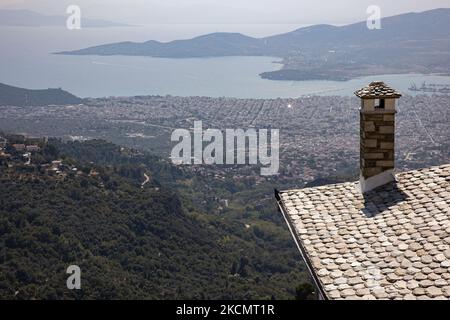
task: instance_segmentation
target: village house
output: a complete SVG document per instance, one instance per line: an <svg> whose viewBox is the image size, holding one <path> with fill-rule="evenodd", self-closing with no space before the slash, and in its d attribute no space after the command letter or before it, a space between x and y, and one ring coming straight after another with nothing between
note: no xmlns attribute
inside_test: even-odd
<svg viewBox="0 0 450 320"><path fill-rule="evenodd" d="M0 151L0 158L4 159L8 159L12 156L11 155L4 152L5 151Z"/></svg>
<svg viewBox="0 0 450 320"><path fill-rule="evenodd" d="M59 169L58 168L62 165L62 161L60 160L53 160L51 163L53 168Z"/></svg>
<svg viewBox="0 0 450 320"><path fill-rule="evenodd" d="M320 299L450 299L450 164L399 173L394 171L396 102L401 95L382 82L373 82L366 87L354 93L361 99L360 118L360 181L328 185L310 188L276 191L277 202L315 284Z"/></svg>
<svg viewBox="0 0 450 320"><path fill-rule="evenodd" d="M13 144L12 147L18 152L24 151L26 147L25 146L24 144Z"/></svg>
<svg viewBox="0 0 450 320"><path fill-rule="evenodd" d="M36 145L27 145L26 147L26 151L31 152L38 152L40 149L40 147Z"/></svg>

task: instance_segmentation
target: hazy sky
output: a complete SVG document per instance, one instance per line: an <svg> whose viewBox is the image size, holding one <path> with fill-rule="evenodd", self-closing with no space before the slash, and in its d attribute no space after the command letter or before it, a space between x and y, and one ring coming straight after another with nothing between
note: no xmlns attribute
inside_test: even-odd
<svg viewBox="0 0 450 320"><path fill-rule="evenodd" d="M73 4L79 5L85 17L104 19L135 24L185 23L194 24L212 23L223 24L294 24L303 25L323 23L336 24L344 24L364 20L366 16L366 7L375 4L381 7L383 17L413 11L422 11L435 8L450 7L450 0L292 0L0 0L0 8L7 9L29 9L43 13L64 15L67 6Z"/></svg>

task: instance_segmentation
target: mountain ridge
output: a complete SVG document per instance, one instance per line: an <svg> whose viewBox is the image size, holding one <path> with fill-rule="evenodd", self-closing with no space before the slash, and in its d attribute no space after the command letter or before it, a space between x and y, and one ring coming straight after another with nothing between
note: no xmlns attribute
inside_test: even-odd
<svg viewBox="0 0 450 320"><path fill-rule="evenodd" d="M275 35L259 38L249 36L236 32L217 32L201 35L188 39L181 39L165 42L150 40L143 42L136 42L126 41L95 46L77 50L56 52L59 54L88 55L115 55L114 51L109 53L107 47L117 46L127 44L135 46L153 45L158 46L166 46L169 51L178 44L183 44L191 42L195 43L204 40L226 41L224 40L241 41L246 40L250 42L244 45L257 45L262 50L266 47L266 51L262 51L261 54L277 50L270 47L270 42L277 44L281 40L286 40L286 38L293 38L305 36L305 39L296 39L305 41L312 40L322 40L314 33L328 31L341 33L341 36L346 36L350 32L354 32L356 27L359 31L365 31L364 36L372 35L375 40L381 35L386 35L386 23L389 32L393 32L399 25L398 20L401 19L401 22L416 23L417 17L421 20L428 18L425 24L423 22L418 30L427 29L422 27L429 25L431 21L435 25L437 16L439 16L443 29L440 35L448 35L450 24L450 8L441 8L418 13L414 12L382 18L382 29L378 30L371 30L367 29L365 21L350 24L342 26L337 26L326 24L319 24L311 26L299 28L292 31ZM343 40L331 34L326 40L334 40L334 42L340 42ZM145 48L147 51L147 55L157 54L159 53L150 51L164 48ZM410 28L397 28L402 34L406 31L411 33ZM209 52L199 53L194 54L197 56L210 56ZM163 57L170 57L171 51L161 53ZM105 49L103 53L92 49ZM447 22L442 23L443 18L449 18ZM430 30L436 32L436 26ZM129 51L129 55L136 55ZM227 55L225 50L222 55ZM425 36L431 36L428 32ZM235 45L236 43L230 43Z"/></svg>

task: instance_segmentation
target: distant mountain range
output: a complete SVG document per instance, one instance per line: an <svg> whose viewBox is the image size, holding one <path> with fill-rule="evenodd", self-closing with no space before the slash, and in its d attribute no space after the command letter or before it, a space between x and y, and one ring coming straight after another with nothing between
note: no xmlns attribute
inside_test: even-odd
<svg viewBox="0 0 450 320"><path fill-rule="evenodd" d="M56 26L60 26L65 27L68 16L60 15L46 15L32 11L28 10L0 10L0 26L24 26L33 27ZM90 19L82 17L82 27L123 27L129 25L104 20L94 19Z"/></svg>
<svg viewBox="0 0 450 320"><path fill-rule="evenodd" d="M180 58L233 56L276 56L284 59L282 70L261 74L265 78L281 80L328 79L344 80L353 77L381 73L403 73L408 72L431 73L449 73L450 67L450 8L432 10L419 13L409 13L383 18L381 22L382 29L369 31L365 21L344 26L318 25L302 28L286 33L263 38L254 38L238 33L213 33L185 40L177 40L165 43L152 40L140 43L132 42L124 42L101 45L73 51L58 52L59 54L74 55L123 55Z"/></svg>
<svg viewBox="0 0 450 320"><path fill-rule="evenodd" d="M53 89L33 90L15 87L0 83L0 105L23 106L33 106L56 105L79 104L83 101L81 99L70 93L61 89Z"/></svg>

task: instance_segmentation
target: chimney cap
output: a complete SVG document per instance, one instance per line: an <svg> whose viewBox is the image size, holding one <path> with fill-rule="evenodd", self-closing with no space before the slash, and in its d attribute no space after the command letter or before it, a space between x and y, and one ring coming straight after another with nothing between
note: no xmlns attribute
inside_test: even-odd
<svg viewBox="0 0 450 320"><path fill-rule="evenodd" d="M355 95L362 99L376 99L393 98L397 98L401 97L401 94L387 85L382 81L373 81L367 86L356 91Z"/></svg>

